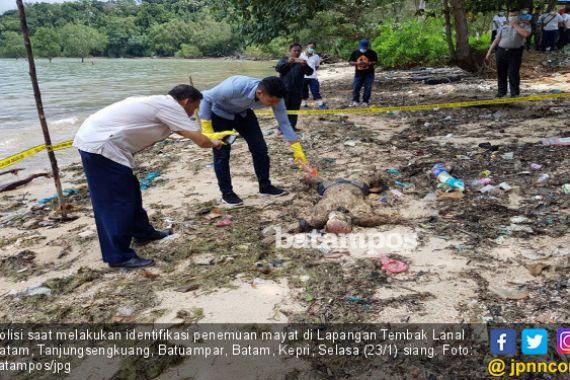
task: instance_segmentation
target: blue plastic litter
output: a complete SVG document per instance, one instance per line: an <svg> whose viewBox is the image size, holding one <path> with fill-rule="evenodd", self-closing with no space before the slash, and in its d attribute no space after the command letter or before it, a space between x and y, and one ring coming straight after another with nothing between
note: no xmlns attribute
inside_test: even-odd
<svg viewBox="0 0 570 380"><path fill-rule="evenodd" d="M44 205L49 203L53 201L58 199L57 194L52 196L40 199L38 202L39 204ZM69 196L73 194L78 193L78 190L74 189L64 189L63 191L63 195L65 196Z"/></svg>
<svg viewBox="0 0 570 380"><path fill-rule="evenodd" d="M140 189L143 190L147 190L150 186L154 180L156 178L160 176L162 174L158 171L154 171L146 175L140 182Z"/></svg>
<svg viewBox="0 0 570 380"><path fill-rule="evenodd" d="M400 170L396 168L390 168L386 170L387 173L392 175L396 175L396 176L401 174Z"/></svg>

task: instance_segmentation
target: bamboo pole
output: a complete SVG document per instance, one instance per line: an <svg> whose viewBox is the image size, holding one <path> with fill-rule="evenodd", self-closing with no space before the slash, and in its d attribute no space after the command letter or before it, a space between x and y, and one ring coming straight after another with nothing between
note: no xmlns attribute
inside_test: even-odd
<svg viewBox="0 0 570 380"><path fill-rule="evenodd" d="M40 90L37 78L35 63L30 39L24 6L22 0L16 0L17 6L19 11L21 27L28 59L29 67L29 73L31 78L37 110L50 162L54 181L57 192L61 217L66 219L66 214L63 194L56 157L54 152L51 148L52 144L50 135L43 107Z"/></svg>

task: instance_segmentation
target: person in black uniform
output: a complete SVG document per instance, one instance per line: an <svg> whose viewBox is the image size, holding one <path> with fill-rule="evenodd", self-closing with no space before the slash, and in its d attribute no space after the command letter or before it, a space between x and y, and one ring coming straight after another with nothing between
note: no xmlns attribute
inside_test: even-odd
<svg viewBox="0 0 570 380"><path fill-rule="evenodd" d="M299 43L295 43L290 46L290 56L282 58L275 67L276 71L280 73L280 77L284 83L287 90L287 93L284 100L287 110L299 110L301 106L303 95L303 90L304 76L313 74L313 69L308 65L306 60L299 58L303 47ZM297 130L296 126L298 118L298 115L293 115L289 114L288 117L291 125L295 131Z"/></svg>

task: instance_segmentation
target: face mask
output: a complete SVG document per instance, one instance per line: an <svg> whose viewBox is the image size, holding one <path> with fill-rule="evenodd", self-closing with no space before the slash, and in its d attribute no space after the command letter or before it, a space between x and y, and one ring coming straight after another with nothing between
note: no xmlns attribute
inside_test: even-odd
<svg viewBox="0 0 570 380"><path fill-rule="evenodd" d="M312 55L313 53L314 55L315 50L314 48L307 48L307 53Z"/></svg>
<svg viewBox="0 0 570 380"><path fill-rule="evenodd" d="M503 12L499 12L498 15L502 17L506 14Z"/></svg>
<svg viewBox="0 0 570 380"><path fill-rule="evenodd" d="M509 16L509 21L511 22L515 22L519 21L519 16Z"/></svg>
<svg viewBox="0 0 570 380"><path fill-rule="evenodd" d="M523 16L524 15L528 14L528 11L524 10L522 12Z"/></svg>
<svg viewBox="0 0 570 380"><path fill-rule="evenodd" d="M368 50L366 49L360 48L359 51L362 53L364 53Z"/></svg>

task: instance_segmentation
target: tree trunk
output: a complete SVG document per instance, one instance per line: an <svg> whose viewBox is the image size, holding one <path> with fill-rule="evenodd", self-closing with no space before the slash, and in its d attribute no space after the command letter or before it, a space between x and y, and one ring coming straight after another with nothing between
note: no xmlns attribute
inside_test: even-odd
<svg viewBox="0 0 570 380"><path fill-rule="evenodd" d="M445 29L449 55L450 59L453 59L455 55L455 49L453 44L453 40L451 26L451 20L448 0L442 0L443 6L443 10L445 22Z"/></svg>
<svg viewBox="0 0 570 380"><path fill-rule="evenodd" d="M19 11L21 27L27 55L29 67L29 73L31 78L36 104L38 115L40 122L48 155L51 165L52 172L55 185L58 196L60 210L62 218L66 218L66 214L64 201L64 197L62 189L57 161L53 150L52 149L52 143L43 107L40 90L37 78L35 63L33 55L32 46L30 41L28 28L24 6L22 0L16 0L17 6Z"/></svg>
<svg viewBox="0 0 570 380"><path fill-rule="evenodd" d="M456 41L456 46L454 58L453 60L456 65L465 70L471 72L478 72L481 62L476 61L469 43L468 25L466 15L464 0L451 0L451 7L455 23Z"/></svg>
<svg viewBox="0 0 570 380"><path fill-rule="evenodd" d="M49 63L52 63L52 58L50 57L51 58L47 58L49 59Z"/></svg>
<svg viewBox="0 0 570 380"><path fill-rule="evenodd" d="M84 57L81 57L81 63L84 63Z"/></svg>

